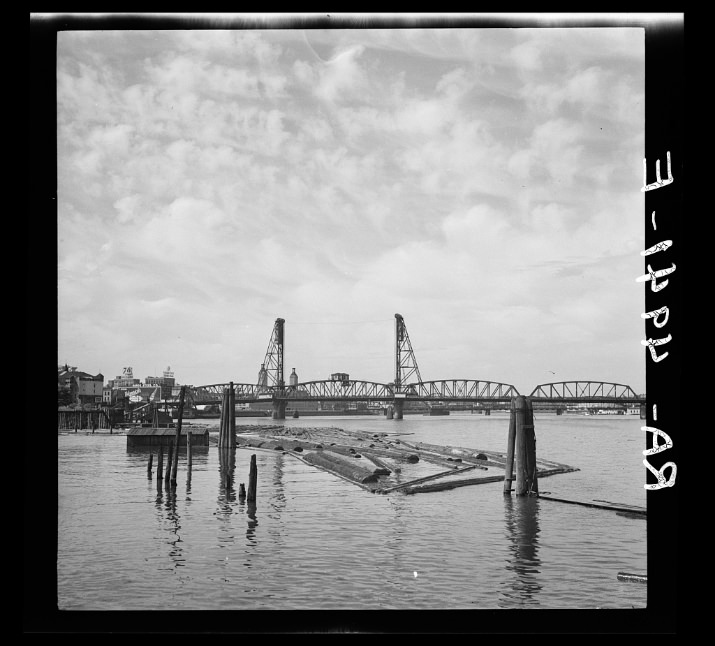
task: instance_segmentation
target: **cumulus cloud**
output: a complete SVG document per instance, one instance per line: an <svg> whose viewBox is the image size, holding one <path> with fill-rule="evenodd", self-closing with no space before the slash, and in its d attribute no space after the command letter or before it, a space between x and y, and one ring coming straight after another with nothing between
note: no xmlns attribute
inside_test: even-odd
<svg viewBox="0 0 715 646"><path fill-rule="evenodd" d="M637 30L404 30L114 32L110 35L61 33L58 46L59 339L62 356L83 369L111 374L131 360L140 374L169 363L183 382L254 381L276 317L286 318L288 359L305 380L343 369L358 378L390 380L394 311L404 314L425 378L469 377L507 381L527 390L538 371L512 359L513 348L523 348L537 366L545 348L571 348L559 355L564 370L590 364L605 342L614 357L640 351L640 316L621 313L637 292L631 277L641 273L643 105L643 42ZM614 367L623 383L642 379L642 367L624 361Z"/></svg>

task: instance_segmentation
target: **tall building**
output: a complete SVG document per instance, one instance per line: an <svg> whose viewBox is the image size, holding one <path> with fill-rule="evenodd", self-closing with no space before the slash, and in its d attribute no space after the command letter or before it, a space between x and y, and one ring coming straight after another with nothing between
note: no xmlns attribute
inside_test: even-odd
<svg viewBox="0 0 715 646"><path fill-rule="evenodd" d="M162 399L168 399L172 397L173 390L176 385L174 374L170 369L169 365L161 377L157 377L149 376L145 378L145 385L150 386L159 386L161 391L160 395Z"/></svg>

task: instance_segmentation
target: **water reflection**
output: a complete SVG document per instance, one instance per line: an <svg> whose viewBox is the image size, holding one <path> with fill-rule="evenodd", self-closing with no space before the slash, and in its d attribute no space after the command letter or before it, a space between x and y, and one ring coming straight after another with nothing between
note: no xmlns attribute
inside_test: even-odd
<svg viewBox="0 0 715 646"><path fill-rule="evenodd" d="M541 562L538 556L538 538L540 531L538 519L539 505L538 496L504 496L505 524L507 537L511 543L508 549L510 557L505 569L512 575L500 585L500 606L512 608L516 605L533 605L537 594L542 588L540 582Z"/></svg>
<svg viewBox="0 0 715 646"><path fill-rule="evenodd" d="M218 501L220 511L230 514L232 510L231 505L236 501L235 478L236 456L236 449L233 447L221 447L218 449L219 457L219 471L220 481Z"/></svg>
<svg viewBox="0 0 715 646"><path fill-rule="evenodd" d="M168 530L171 534L170 538L167 542L171 547L169 555L173 563L173 567L176 568L185 566L186 559L183 553L182 540L180 532L181 528L181 519L177 509L177 501L176 488L171 488L167 487L165 494L160 484L158 485L155 503L157 514L162 532L166 531L165 525L168 524ZM161 482L161 477L157 479Z"/></svg>
<svg viewBox="0 0 715 646"><path fill-rule="evenodd" d="M410 566L403 563L404 551L403 543L409 531L406 524L406 516L410 514L407 510L407 502L404 495L389 495L388 500L390 507L394 513L391 520L388 525L390 532L385 541L385 546L388 550L396 567L397 571L407 571Z"/></svg>
<svg viewBox="0 0 715 646"><path fill-rule="evenodd" d="M247 503L247 512L248 519L246 533L246 538L251 545L256 545L256 532L255 530L258 525L258 521L256 515L256 503ZM246 565L250 567L250 560L246 560Z"/></svg>

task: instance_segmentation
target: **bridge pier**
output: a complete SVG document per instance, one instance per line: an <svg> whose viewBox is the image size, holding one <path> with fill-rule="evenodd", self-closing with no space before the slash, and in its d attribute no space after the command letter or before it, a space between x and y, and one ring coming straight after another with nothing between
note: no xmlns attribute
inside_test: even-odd
<svg viewBox="0 0 715 646"><path fill-rule="evenodd" d="M403 419L404 401L403 399L397 399L393 401L394 413L394 419L400 420Z"/></svg>
<svg viewBox="0 0 715 646"><path fill-rule="evenodd" d="M272 413L272 419L285 419L285 414L287 402L284 400L273 400L272 405L273 410Z"/></svg>

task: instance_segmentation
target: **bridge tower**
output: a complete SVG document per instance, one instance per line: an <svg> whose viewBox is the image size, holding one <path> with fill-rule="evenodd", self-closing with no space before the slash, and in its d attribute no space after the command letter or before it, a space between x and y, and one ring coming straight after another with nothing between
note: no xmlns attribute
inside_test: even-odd
<svg viewBox="0 0 715 646"><path fill-rule="evenodd" d="M395 399L393 403L395 409L394 416L397 419L402 419L403 415L404 399L405 394L403 389L405 384L409 382L415 375L417 383L422 381L417 363L403 318L400 314L395 314L395 376L394 387Z"/></svg>
<svg viewBox="0 0 715 646"><path fill-rule="evenodd" d="M278 318L275 322L273 330L266 353L264 361L261 366L259 374L259 386L268 387L275 387L281 389L284 387L284 319ZM285 400L273 400L273 419L284 419L286 404Z"/></svg>

